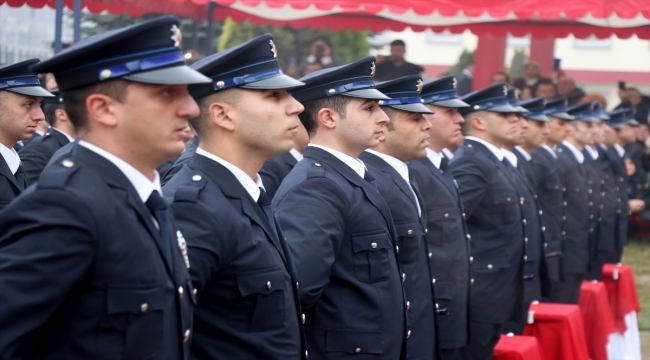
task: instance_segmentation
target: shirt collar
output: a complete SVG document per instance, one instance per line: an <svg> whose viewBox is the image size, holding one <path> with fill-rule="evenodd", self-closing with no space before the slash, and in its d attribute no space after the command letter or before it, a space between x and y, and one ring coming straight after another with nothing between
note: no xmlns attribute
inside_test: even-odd
<svg viewBox="0 0 650 360"><path fill-rule="evenodd" d="M408 167L406 163L396 158L386 154L381 153L371 149L364 150L370 153L379 157L386 162L397 171L404 180L409 184L409 174Z"/></svg>
<svg viewBox="0 0 650 360"><path fill-rule="evenodd" d="M443 148L441 152L448 160L452 160L454 156L454 153L448 149L447 148Z"/></svg>
<svg viewBox="0 0 650 360"><path fill-rule="evenodd" d="M482 139L472 136L466 136L465 139L475 141L480 143L487 147L497 158L500 162L501 161L503 160L504 156L503 152L498 148L492 144Z"/></svg>
<svg viewBox="0 0 650 360"><path fill-rule="evenodd" d="M618 144L615 144L614 147L615 148L617 153L618 153L619 157L623 158L625 154L625 149Z"/></svg>
<svg viewBox="0 0 650 360"><path fill-rule="evenodd" d="M310 143L307 145L319 148L328 152L334 156L354 170L361 178L364 178L365 172L366 171L364 163L360 160L355 158L350 157L350 156L338 151L328 147L323 146Z"/></svg>
<svg viewBox="0 0 650 360"><path fill-rule="evenodd" d="M294 148L292 148L289 152L298 162L302 160L303 158L303 154L302 154L297 150Z"/></svg>
<svg viewBox="0 0 650 360"><path fill-rule="evenodd" d="M442 155L428 148L426 149L427 157L433 164L436 168L440 169L441 159L442 161Z"/></svg>
<svg viewBox="0 0 650 360"><path fill-rule="evenodd" d="M74 140L74 138L69 135L61 130L55 127L51 127L50 129L53 129L57 131L66 136L67 139L71 142L75 141Z"/></svg>
<svg viewBox="0 0 650 360"><path fill-rule="evenodd" d="M513 152L503 148L501 148L501 152L502 151L505 158L516 168L518 164L518 160L516 156Z"/></svg>
<svg viewBox="0 0 650 360"><path fill-rule="evenodd" d="M530 154L528 154L528 152L519 146L515 146L515 148L526 160L527 161L531 161L532 158Z"/></svg>
<svg viewBox="0 0 650 360"><path fill-rule="evenodd" d="M154 170L154 181L151 180L131 165L113 154L95 145L80 139L78 144L97 154L105 158L116 166L124 174L134 187L139 196L143 202L146 202L153 191L157 191L162 197L162 192L160 182L160 178L158 172Z"/></svg>
<svg viewBox="0 0 650 360"><path fill-rule="evenodd" d="M229 162L199 147L197 148L196 153L206 157L220 164L229 170L236 178L242 186L255 202L257 202L260 196L260 188L264 188L261 178L257 173L255 179L253 179L241 169Z"/></svg>
<svg viewBox="0 0 650 360"><path fill-rule="evenodd" d="M571 144L569 142L565 141L563 141L563 145L570 149L577 161L581 164L584 162L584 154L581 152Z"/></svg>
<svg viewBox="0 0 650 360"><path fill-rule="evenodd" d="M17 170L21 163L20 158L16 150L12 148L8 148L2 144L0 144L0 153L4 159L13 175Z"/></svg>
<svg viewBox="0 0 650 360"><path fill-rule="evenodd" d="M557 155L554 150L547 145L545 144L543 144L542 147L543 148L547 151L556 159L557 159Z"/></svg>
<svg viewBox="0 0 650 360"><path fill-rule="evenodd" d="M39 130L35 130L35 134L36 133L39 135L43 136L44 134L45 133Z"/></svg>
<svg viewBox="0 0 650 360"><path fill-rule="evenodd" d="M599 155L597 149L593 149L589 146L585 146L586 151L588 152L593 160L597 160L599 157Z"/></svg>

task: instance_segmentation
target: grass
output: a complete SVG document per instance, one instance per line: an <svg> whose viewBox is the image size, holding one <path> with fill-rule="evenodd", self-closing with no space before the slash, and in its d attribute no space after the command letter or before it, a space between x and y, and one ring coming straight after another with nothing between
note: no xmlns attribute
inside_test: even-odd
<svg viewBox="0 0 650 360"><path fill-rule="evenodd" d="M636 238L631 238L630 242L624 250L622 262L627 265L631 266L633 270L638 294L642 310L638 315L638 322L639 330L644 331L650 331L650 244L640 244Z"/></svg>

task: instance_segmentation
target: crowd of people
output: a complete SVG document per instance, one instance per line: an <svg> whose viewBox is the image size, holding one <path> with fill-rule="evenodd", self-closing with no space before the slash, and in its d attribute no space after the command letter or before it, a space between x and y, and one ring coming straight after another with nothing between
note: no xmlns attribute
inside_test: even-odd
<svg viewBox="0 0 650 360"><path fill-rule="evenodd" d="M34 59L0 67L0 347L1 359L444 359L490 359L501 333L522 334L532 301L577 304L582 280L600 280L603 263L619 263L628 238L628 215L632 211L640 238L650 233L650 187L641 169L650 170L649 131L635 120L632 107L606 112L598 100L570 105L568 97L518 99L519 90L502 81L459 97L460 79L451 75L424 82L419 74L406 74L375 84L375 73L386 67L418 70L405 64L403 43L393 43L395 57L378 62L375 57L315 70L297 80L282 73L271 33L185 65L177 17L166 16L83 40L45 61ZM303 68L333 56L316 44ZM46 119L49 126L39 138L33 136ZM47 74L47 89L40 86L38 74Z"/></svg>

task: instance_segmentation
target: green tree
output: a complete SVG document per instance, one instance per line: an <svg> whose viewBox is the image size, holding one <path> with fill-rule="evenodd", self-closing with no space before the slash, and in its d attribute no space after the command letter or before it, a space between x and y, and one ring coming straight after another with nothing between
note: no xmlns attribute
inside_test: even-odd
<svg viewBox="0 0 650 360"><path fill-rule="evenodd" d="M278 61L282 67L286 68L289 58L294 57L298 60L309 53L310 42L315 36L323 34L328 36L332 44L333 52L346 63L354 61L367 56L370 46L366 40L367 32L355 32L348 30L337 32L329 30L314 30L309 28L299 29L294 29L288 26L280 28L271 26L267 24L259 26L254 25L248 20L241 23L236 23L229 17L224 24L218 49L223 50L240 44L262 34L269 33L273 34L275 43L278 49Z"/></svg>
<svg viewBox="0 0 650 360"><path fill-rule="evenodd" d="M466 66L474 62L474 56L475 52L471 52L464 49L459 58L458 62L447 70L447 75L459 75Z"/></svg>
<svg viewBox="0 0 650 360"><path fill-rule="evenodd" d="M516 49L510 65L509 74L512 76L523 75L525 67L526 59L525 51L522 49Z"/></svg>

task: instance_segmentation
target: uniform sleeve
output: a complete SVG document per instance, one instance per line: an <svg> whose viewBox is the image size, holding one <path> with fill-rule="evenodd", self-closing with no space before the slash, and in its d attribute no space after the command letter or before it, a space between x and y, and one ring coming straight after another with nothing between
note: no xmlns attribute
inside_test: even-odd
<svg viewBox="0 0 650 360"><path fill-rule="evenodd" d="M454 160L450 165L453 175L457 183L461 198L467 217L471 217L473 213L482 201L485 195L487 186L487 180L485 175L481 169L471 157L463 157Z"/></svg>
<svg viewBox="0 0 650 360"><path fill-rule="evenodd" d="M315 178L306 180L296 186L280 199L276 196L273 201L273 208L276 219L283 233L292 256L300 285L298 292L301 304L305 308L309 308L315 305L322 293L323 289L330 281L332 265L335 261L345 233L345 220L346 199L342 191L333 181L326 178Z"/></svg>
<svg viewBox="0 0 650 360"><path fill-rule="evenodd" d="M27 146L21 150L20 154L21 163L25 172L25 178L28 185L36 183L47 164L49 159L46 154L48 152L43 149L42 142L37 144L32 144L32 146Z"/></svg>
<svg viewBox="0 0 650 360"><path fill-rule="evenodd" d="M174 212L177 227L182 233L187 243L190 266L189 271L194 288L197 289L197 298L201 296L202 291L211 280L213 275L219 270L220 265L227 254L226 244L229 243L223 237L223 232L218 220L212 214L199 204L187 202L174 202L171 206Z"/></svg>
<svg viewBox="0 0 650 360"><path fill-rule="evenodd" d="M65 299L73 289L87 274L95 257L96 247L94 233L97 230L88 228L89 224L94 224L91 213L84 203L62 190L43 190L26 194L0 213L0 323L4 326L6 331L0 331L0 353L3 357L12 358L21 348L21 339L30 336L56 313Z"/></svg>
<svg viewBox="0 0 650 360"><path fill-rule="evenodd" d="M545 176L548 172L546 167L544 163L533 158L531 162L531 173L533 182L532 186L536 189L541 185L543 181Z"/></svg>

